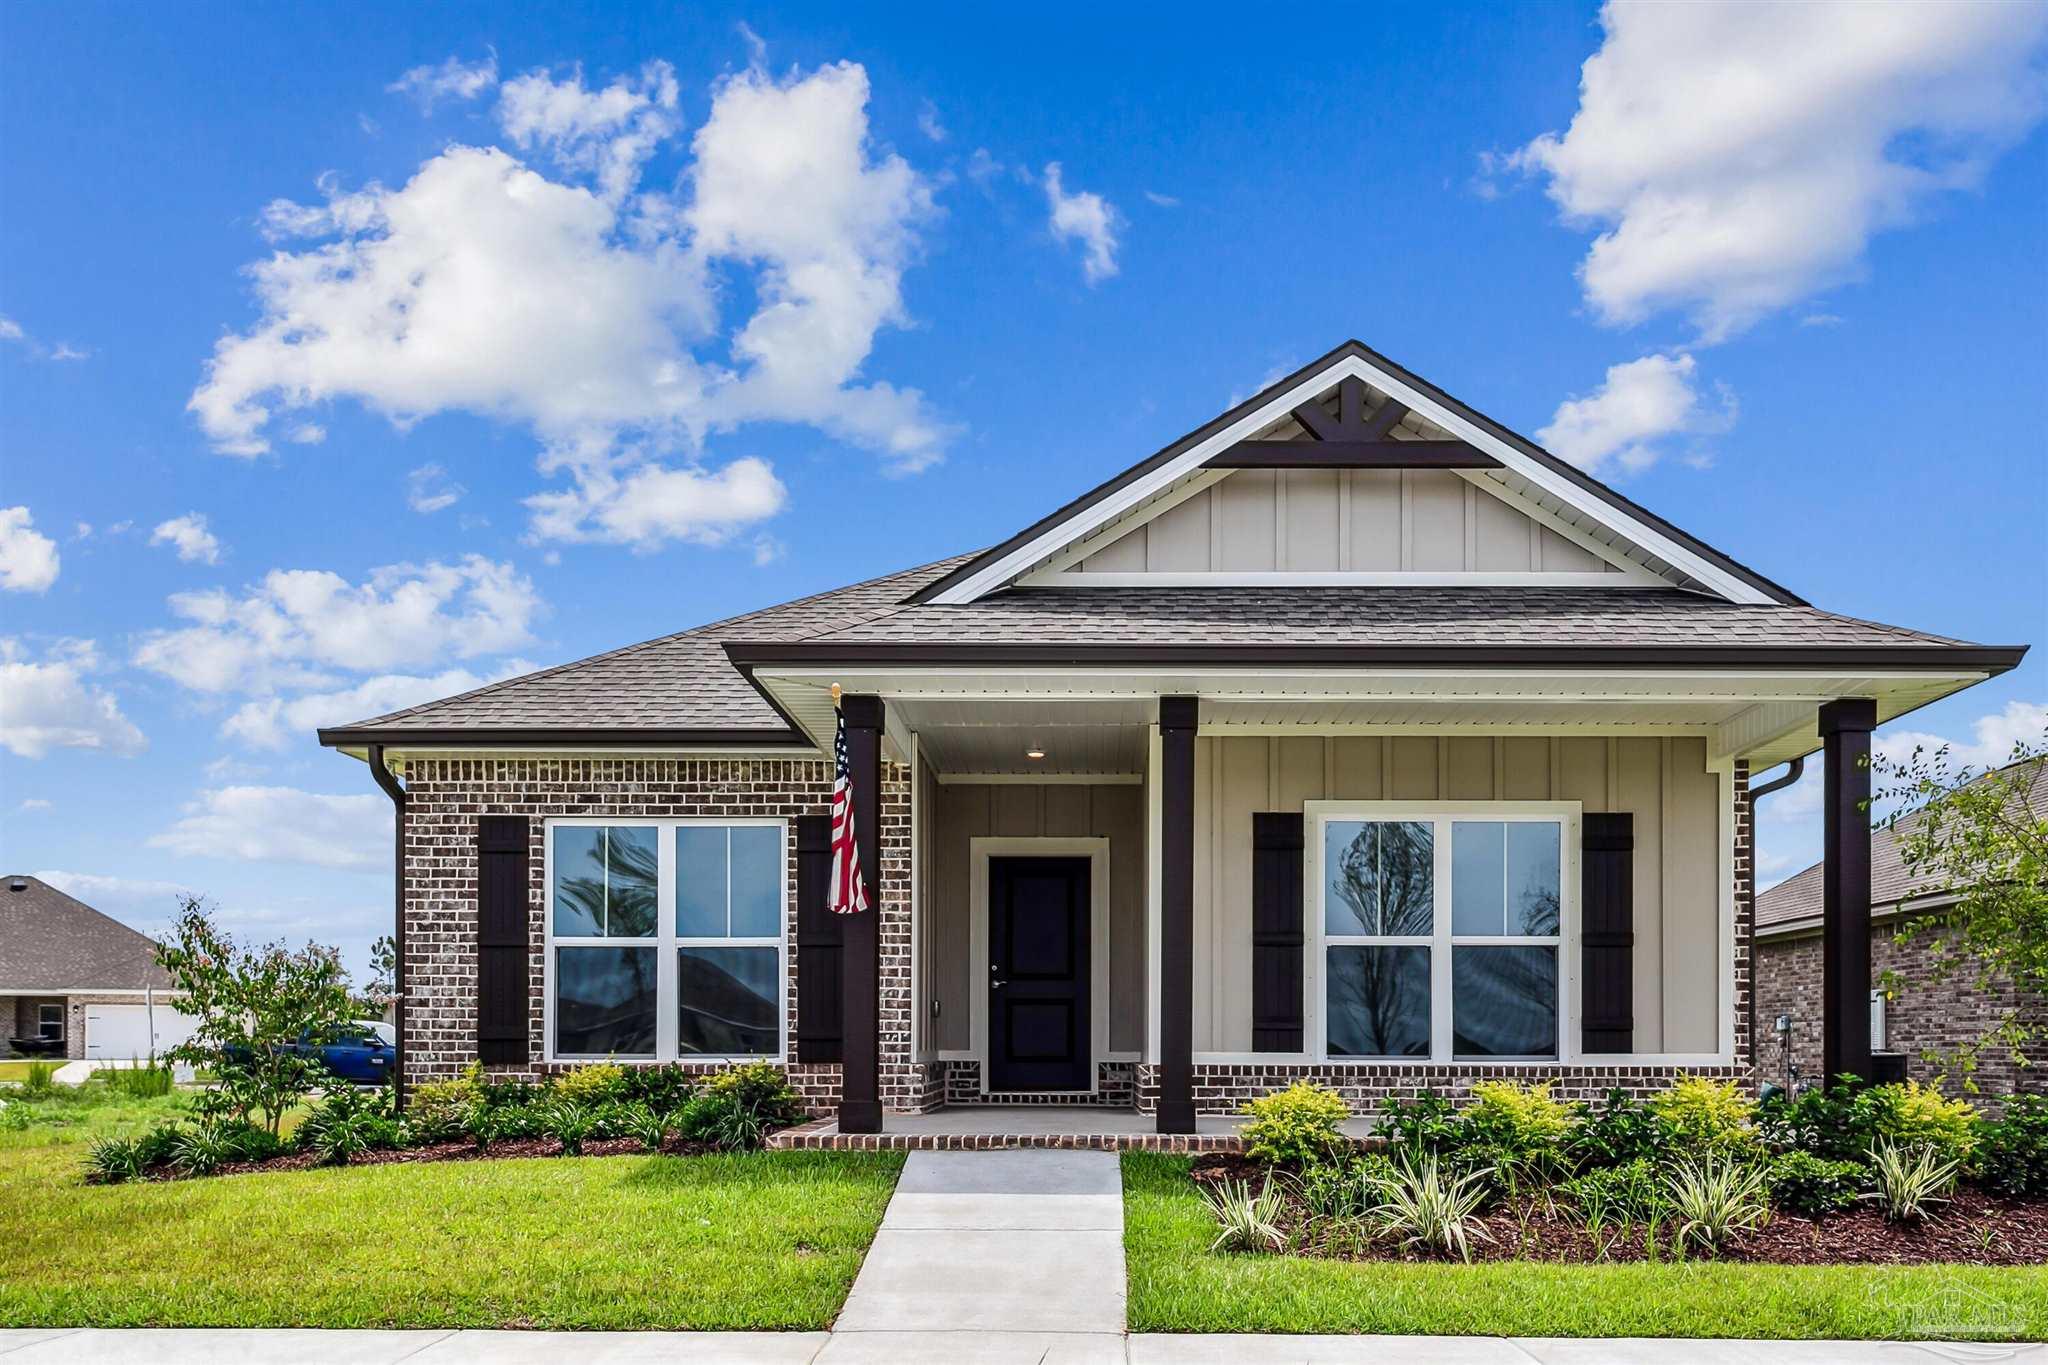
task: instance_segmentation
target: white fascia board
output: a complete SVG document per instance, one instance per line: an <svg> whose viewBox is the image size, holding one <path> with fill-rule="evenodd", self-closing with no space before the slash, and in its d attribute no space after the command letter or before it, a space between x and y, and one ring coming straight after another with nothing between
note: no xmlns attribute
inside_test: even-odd
<svg viewBox="0 0 2048 1365"><path fill-rule="evenodd" d="M1175 458L935 596L933 603L951 605L968 604L1003 586L1080 537L1085 536L1241 440L1246 439L1345 377L1357 377L1402 403L1412 411L1490 455L1546 493L1616 531L1730 601L1743 604L1771 604L1776 600L1620 509L1605 502L1417 390L1355 356L1344 356Z"/></svg>

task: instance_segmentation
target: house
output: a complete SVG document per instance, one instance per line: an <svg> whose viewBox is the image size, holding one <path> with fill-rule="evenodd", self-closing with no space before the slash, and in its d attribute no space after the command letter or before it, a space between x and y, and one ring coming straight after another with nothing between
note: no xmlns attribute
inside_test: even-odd
<svg viewBox="0 0 2048 1365"><path fill-rule="evenodd" d="M2037 999L2023 998L2007 983L1980 991L1974 970L1966 968L1938 982L1933 979L1940 914L1955 898L1937 891L1929 877L1908 872L1900 853L1898 837L1912 828L1912 816L1873 832L1871 839L1872 979L1895 973L1900 987L1890 994L1873 988L1869 1005L1873 1047L1893 1055L1911 1078L1931 1083L1938 1067L1923 1056L1929 1049L1941 1054L1981 1038L2011 1010L2038 1029L2048 1030L2048 1009ZM1756 1013L1760 1024L1758 1068L1761 1079L1789 1086L1792 1078L1821 1080L1821 940L1824 867L1817 863L1760 894L1756 914ZM2006 1049L1990 1048L1981 1056L1975 1079L1981 1093L1990 1096L2045 1090L2039 1069L2019 1069ZM2048 820L2048 760L2033 759L2017 769L2027 817ZM1896 941L1898 931L1912 923L1921 927L1902 944Z"/></svg>
<svg viewBox="0 0 2048 1365"><path fill-rule="evenodd" d="M581 1061L776 1058L844 1134L882 1130L891 1114L996 1102L1136 1107L1168 1135L1300 1076L1333 1084L1358 1106L1426 1084L1458 1091L1480 1076L1557 1077L1567 1094L1662 1086L1679 1072L1748 1078L1752 849L1747 774L1824 746L1833 806L1847 812L1866 794L1871 727L2014 666L2024 653L1828 614L1358 343L1348 342L988 548L320 733L322 743L361 758L395 805L403 1065L414 1079L452 1076L475 1058L494 1074L534 1076ZM1828 1014L1829 1051L1842 1069L1867 1069L1867 831L1833 823L1826 957L1848 1010ZM868 914L824 914L835 684L842 688Z"/></svg>
<svg viewBox="0 0 2048 1365"><path fill-rule="evenodd" d="M163 1002L172 980L156 962L154 941L32 875L8 876L0 893L0 1042L9 1052L77 1059L146 1057L181 1042L192 1022Z"/></svg>

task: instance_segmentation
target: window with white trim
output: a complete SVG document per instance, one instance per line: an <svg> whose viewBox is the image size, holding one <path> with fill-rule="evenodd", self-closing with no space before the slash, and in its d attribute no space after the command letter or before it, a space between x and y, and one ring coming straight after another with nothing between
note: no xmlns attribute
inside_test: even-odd
<svg viewBox="0 0 2048 1365"><path fill-rule="evenodd" d="M1318 946L1322 1055L1332 1059L1535 1060L1559 1058L1565 1030L1568 964L1562 951L1576 908L1576 807L1559 803L1423 804L1311 803Z"/></svg>
<svg viewBox="0 0 2048 1365"><path fill-rule="evenodd" d="M780 1056L785 1051L785 979L786 825L781 820L576 820L548 821L547 1049L551 1058L716 1059Z"/></svg>

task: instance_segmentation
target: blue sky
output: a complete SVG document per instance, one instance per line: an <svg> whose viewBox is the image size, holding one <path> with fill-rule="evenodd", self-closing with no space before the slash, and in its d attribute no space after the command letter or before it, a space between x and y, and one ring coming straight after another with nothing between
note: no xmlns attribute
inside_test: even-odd
<svg viewBox="0 0 2048 1365"><path fill-rule="evenodd" d="M152 27L131 6L10 6L0 83L0 856L144 927L163 922L176 887L207 893L241 932L340 942L357 962L389 917L386 807L359 764L318 750L311 729L992 542L1348 336L1356 336L1829 609L1999 644L2048 635L2048 140L2042 132L2044 7L1386 6L1262 28L1239 11L969 13L937 7L843 16L808 7L210 6ZM1990 756L2043 724L2044 664L2025 668L1894 726ZM1761 857L1767 881L1815 856L1813 793L1795 788L1765 808Z"/></svg>

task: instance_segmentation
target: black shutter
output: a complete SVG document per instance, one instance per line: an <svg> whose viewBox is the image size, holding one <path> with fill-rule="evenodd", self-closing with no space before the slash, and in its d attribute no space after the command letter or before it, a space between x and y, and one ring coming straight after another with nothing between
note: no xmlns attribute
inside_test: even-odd
<svg viewBox="0 0 2048 1365"><path fill-rule="evenodd" d="M1582 1049L1589 1054L1619 1054L1633 1051L1633 837L1631 813L1589 813L1583 816L1581 933L1582 969Z"/></svg>
<svg viewBox="0 0 2048 1365"><path fill-rule="evenodd" d="M829 815L808 815L796 817L798 921L797 926L797 1061L822 1063L842 1061L843 1030L842 989L842 920L828 909L831 856Z"/></svg>
<svg viewBox="0 0 2048 1365"><path fill-rule="evenodd" d="M530 979L532 974L529 867L529 819L523 816L483 816L478 819L477 852L478 959L477 964L477 1034L479 1059L486 1064L526 1064L529 1060Z"/></svg>
<svg viewBox="0 0 2048 1365"><path fill-rule="evenodd" d="M1304 1030L1303 971L1304 917L1303 880L1304 818L1301 813L1254 813L1252 879L1252 1048L1259 1052L1301 1052Z"/></svg>

